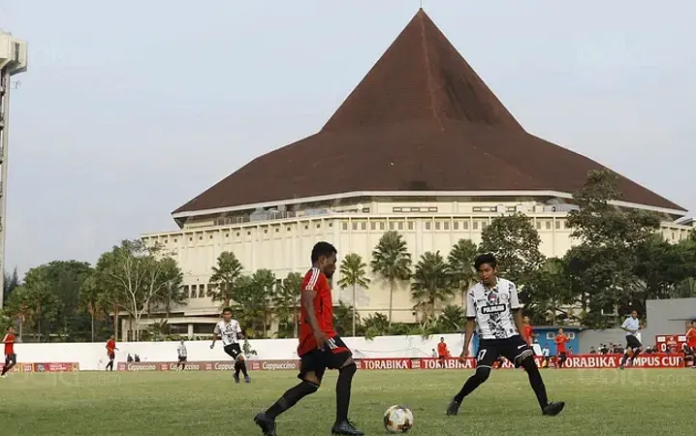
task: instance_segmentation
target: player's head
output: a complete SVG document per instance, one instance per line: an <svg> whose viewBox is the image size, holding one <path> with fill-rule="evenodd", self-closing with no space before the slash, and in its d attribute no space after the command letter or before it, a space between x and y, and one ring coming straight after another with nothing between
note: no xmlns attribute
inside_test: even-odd
<svg viewBox="0 0 696 436"><path fill-rule="evenodd" d="M695 328L696 328L696 319L692 319L691 322L691 326Z"/></svg>
<svg viewBox="0 0 696 436"><path fill-rule="evenodd" d="M635 319L638 317L638 312L635 310L634 309L631 313L631 317Z"/></svg>
<svg viewBox="0 0 696 436"><path fill-rule="evenodd" d="M332 244L322 241L315 244L311 253L311 261L313 266L319 268L327 278L331 278L336 270L337 252L336 248Z"/></svg>
<svg viewBox="0 0 696 436"><path fill-rule="evenodd" d="M110 340L115 340L115 335L111 335L110 338Z"/></svg>
<svg viewBox="0 0 696 436"><path fill-rule="evenodd" d="M444 337L441 337L440 340L441 343L444 343L445 341Z"/></svg>
<svg viewBox="0 0 696 436"><path fill-rule="evenodd" d="M11 326L10 325L7 329L7 332L13 334L14 332L14 328Z"/></svg>
<svg viewBox="0 0 696 436"><path fill-rule="evenodd" d="M564 334L564 330L561 328L559 329L558 330L558 334L560 335Z"/></svg>
<svg viewBox="0 0 696 436"><path fill-rule="evenodd" d="M182 339L181 342L182 346L183 345L185 344L185 340Z"/></svg>
<svg viewBox="0 0 696 436"><path fill-rule="evenodd" d="M485 254L481 254L475 259L474 266L479 275L479 279L486 284L494 284L496 279L497 267L497 261L494 255L490 253Z"/></svg>
<svg viewBox="0 0 696 436"><path fill-rule="evenodd" d="M523 321L525 324L529 324L530 322L530 320L528 316L524 316Z"/></svg>
<svg viewBox="0 0 696 436"><path fill-rule="evenodd" d="M225 307L222 312L223 318L226 322L229 322L232 318L232 309L229 307Z"/></svg>

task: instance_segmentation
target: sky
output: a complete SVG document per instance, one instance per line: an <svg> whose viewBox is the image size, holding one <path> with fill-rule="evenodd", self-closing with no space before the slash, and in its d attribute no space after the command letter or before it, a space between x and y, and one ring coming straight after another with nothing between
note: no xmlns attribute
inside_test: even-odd
<svg viewBox="0 0 696 436"><path fill-rule="evenodd" d="M29 42L30 71L15 77L18 87L12 91L10 132L6 269L18 268L20 272L54 259L93 261L120 241L147 233L177 229L169 213L253 158L317 132L415 14L421 0L290 1L162 0L103 2L83 0L0 0L0 27ZM423 0L424 9L527 131L594 159L696 213L696 186L692 175L696 158L696 49L696 2L673 0L668 6L642 0L568 2L503 0L480 2L453 0Z"/></svg>

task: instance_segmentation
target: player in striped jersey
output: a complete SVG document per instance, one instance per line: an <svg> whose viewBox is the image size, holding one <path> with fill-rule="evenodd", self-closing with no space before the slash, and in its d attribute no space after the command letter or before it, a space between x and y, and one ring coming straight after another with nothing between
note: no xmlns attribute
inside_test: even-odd
<svg viewBox="0 0 696 436"><path fill-rule="evenodd" d="M177 350L178 358L177 370L185 370L185 367L187 359L187 350L184 339L182 340Z"/></svg>
<svg viewBox="0 0 696 436"><path fill-rule="evenodd" d="M234 367L235 368L234 379L236 383L240 383L239 373L242 372L246 383L250 383L251 380L248 374L246 365L239 341L244 337L240 325L238 321L232 319L232 309L228 307L223 309L223 320L217 323L214 329L213 341L210 347L212 349L214 348L217 338L220 338L223 343L223 350L231 357L235 360Z"/></svg>

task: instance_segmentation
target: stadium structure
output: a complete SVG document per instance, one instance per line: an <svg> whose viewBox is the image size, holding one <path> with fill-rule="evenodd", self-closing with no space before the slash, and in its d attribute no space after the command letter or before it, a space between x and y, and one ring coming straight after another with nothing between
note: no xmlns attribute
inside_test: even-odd
<svg viewBox="0 0 696 436"><path fill-rule="evenodd" d="M14 38L10 33L0 30L0 174L0 272L5 270L6 212L6 199L8 184L8 149L9 143L8 139L10 116L10 91L12 87L11 78L17 74L26 72L28 59L27 45L24 41ZM4 304L3 300L4 274L0 274L0 308Z"/></svg>
<svg viewBox="0 0 696 436"><path fill-rule="evenodd" d="M220 252L233 251L248 272L263 268L272 270L281 281L290 272L306 272L312 245L319 240L333 241L341 255L358 252L369 265L371 253L385 231L394 230L402 234L415 261L426 251L440 251L445 256L462 237L479 243L482 230L497 216L520 212L529 216L541 236L544 255L561 257L573 244L566 221L567 213L574 208L571 194L584 184L588 171L605 168L595 161L526 132L423 10L421 9L318 133L258 157L171 213L180 229L142 236L147 243L159 243L174 254L184 273L189 302L168 320L182 334L209 334L220 308L207 295L211 270ZM615 206L656 211L663 217L662 234L675 242L686 237L694 222L676 223L686 215L686 209L622 176L618 185L624 196ZM335 298L356 306L361 315L388 311L389 287L374 276L369 290L360 290L354 303L350 293L335 292ZM394 322L413 322L415 314L407 287L395 291L393 310Z"/></svg>

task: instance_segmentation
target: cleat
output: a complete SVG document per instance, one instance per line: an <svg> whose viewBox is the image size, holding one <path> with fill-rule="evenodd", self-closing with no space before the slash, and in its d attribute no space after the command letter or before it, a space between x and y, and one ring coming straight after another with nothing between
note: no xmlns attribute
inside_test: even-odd
<svg viewBox="0 0 696 436"><path fill-rule="evenodd" d="M245 383L250 383L251 381L251 379L248 375L244 377Z"/></svg>
<svg viewBox="0 0 696 436"><path fill-rule="evenodd" d="M559 414L564 408L565 404L564 402L557 402L553 403L549 403L543 410L543 415L548 416L555 416Z"/></svg>
<svg viewBox="0 0 696 436"><path fill-rule="evenodd" d="M258 413L254 419L254 421L258 427L262 430L264 436L276 436L275 427L275 420L269 417L264 413Z"/></svg>
<svg viewBox="0 0 696 436"><path fill-rule="evenodd" d="M235 374L233 376L235 383L239 384L240 382L240 380L239 375Z"/></svg>
<svg viewBox="0 0 696 436"><path fill-rule="evenodd" d="M333 435L356 436L363 436L366 434L360 430L356 429L351 422L346 420L340 423L335 423L331 430Z"/></svg>
<svg viewBox="0 0 696 436"><path fill-rule="evenodd" d="M453 399L451 403L449 405L447 409L446 414L449 416L454 416L458 415L458 412L461 405L462 404Z"/></svg>

